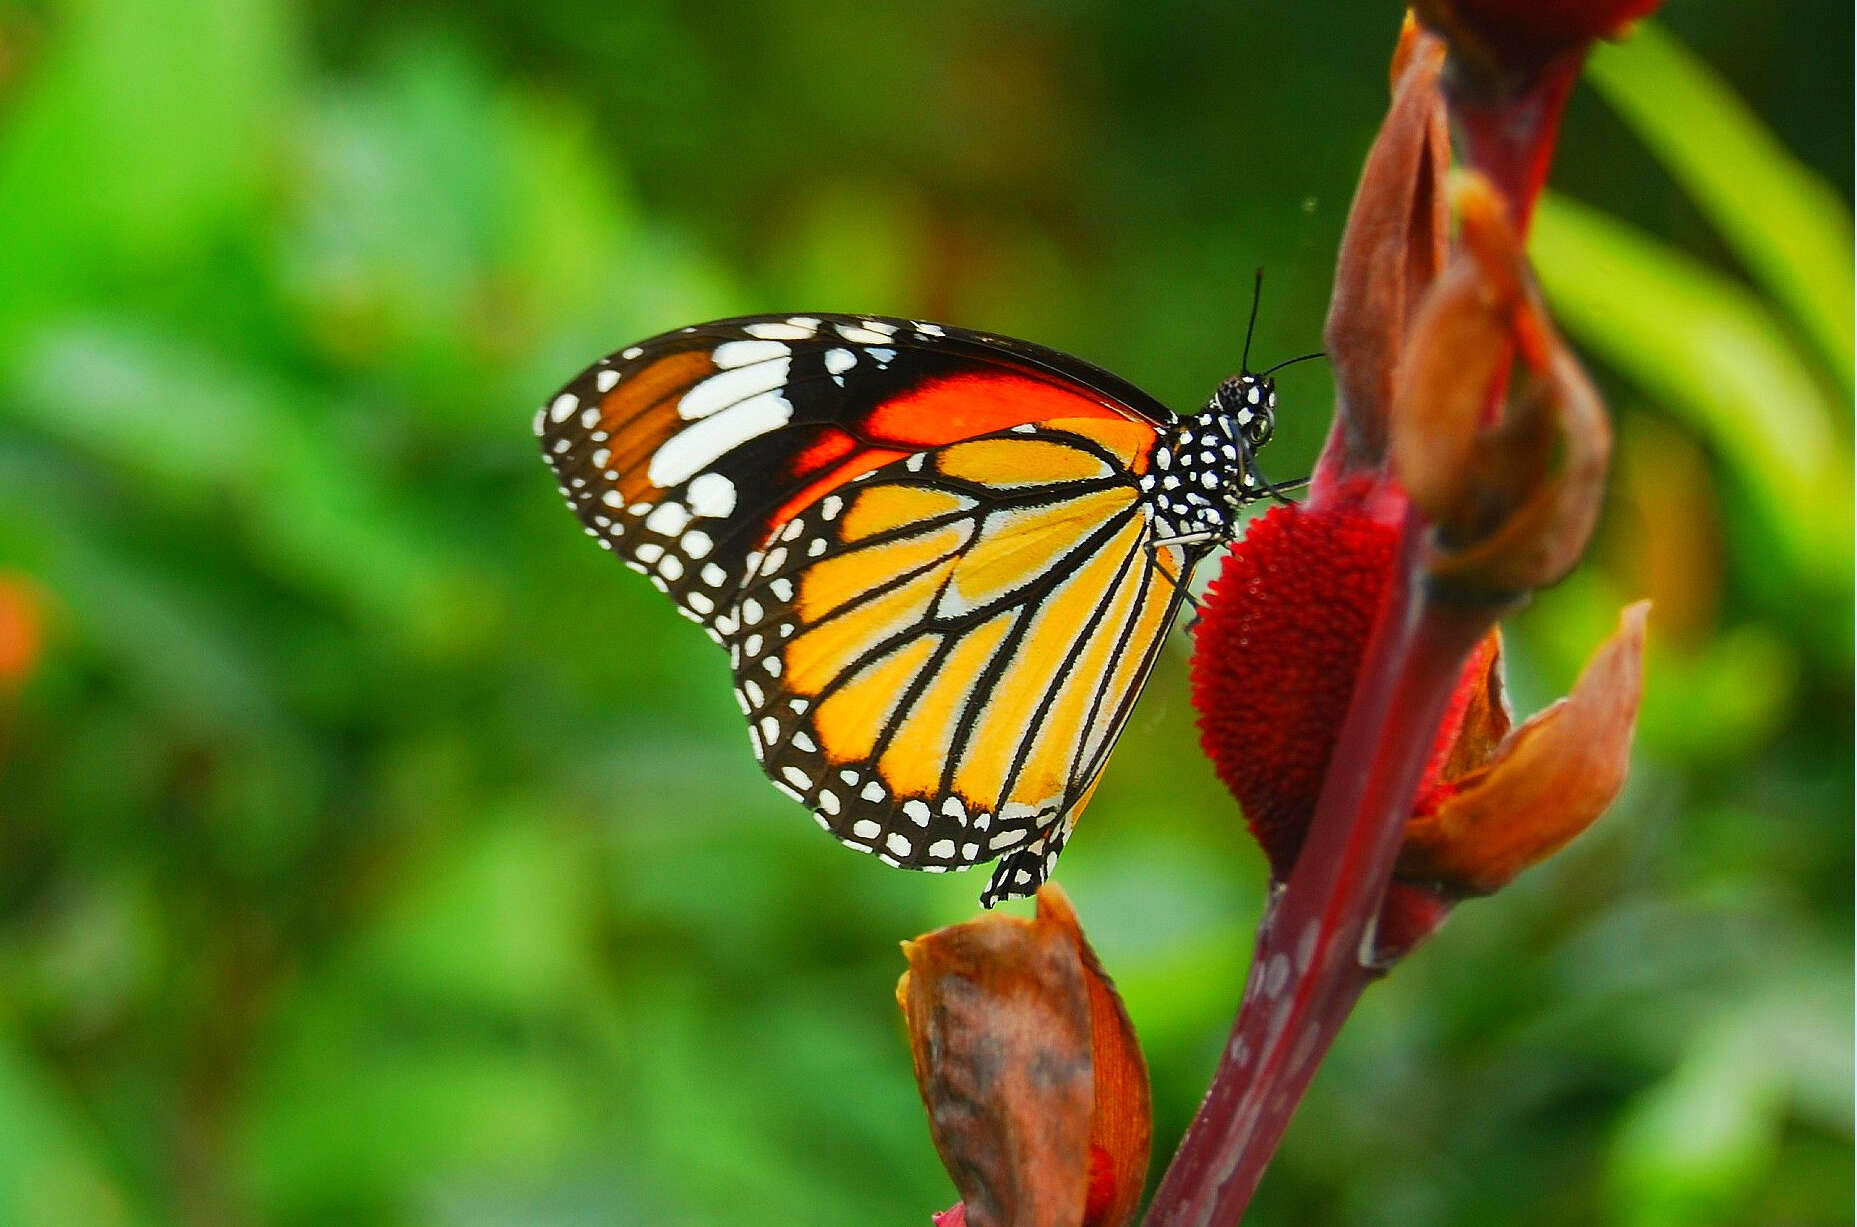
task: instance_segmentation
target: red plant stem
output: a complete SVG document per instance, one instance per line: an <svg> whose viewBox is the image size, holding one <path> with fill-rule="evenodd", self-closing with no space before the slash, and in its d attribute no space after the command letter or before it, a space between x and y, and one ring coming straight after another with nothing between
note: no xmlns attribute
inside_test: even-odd
<svg viewBox="0 0 1857 1227"><path fill-rule="evenodd" d="M1462 81L1447 73L1443 83L1464 162L1487 176L1509 204L1511 217L1519 234L1527 235L1534 207L1545 184L1555 150L1564 107L1586 57L1588 45L1582 44L1548 61L1525 89L1486 96L1464 87Z"/></svg>
<svg viewBox="0 0 1857 1227"><path fill-rule="evenodd" d="M1373 930L1427 760L1467 657L1499 610L1467 608L1435 598L1419 577L1420 548L1428 526L1415 510L1407 509L1394 574L1365 651L1357 684L1302 849L1287 881L1273 897L1262 924L1246 994L1208 1095L1167 1171L1145 1221L1151 1227L1212 1227L1238 1222L1315 1070L1361 992L1379 973L1372 960Z"/></svg>

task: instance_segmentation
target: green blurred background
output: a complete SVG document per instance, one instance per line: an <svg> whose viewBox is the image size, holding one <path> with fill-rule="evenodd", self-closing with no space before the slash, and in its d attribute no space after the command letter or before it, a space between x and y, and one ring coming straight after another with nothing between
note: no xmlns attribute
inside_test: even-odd
<svg viewBox="0 0 1857 1227"><path fill-rule="evenodd" d="M1021 335L1092 358L1185 408L1236 366L1253 266L1269 270L1254 355L1267 362L1318 346L1334 246L1379 112L1398 11L1391 4L850 3L264 0L0 2L0 1225L915 1223L953 1197L929 1145L891 993L900 939L971 914L980 878L901 875L837 847L758 776L714 649L580 534L534 453L532 408L593 356L681 323L752 310L856 310L923 316ZM1563 691L1628 598L1658 601L1638 757L1626 796L1588 836L1493 900L1473 904L1364 1002L1314 1086L1248 1221L1260 1224L1850 1224L1852 1203L1851 8L1845 0L1674 0L1662 26L1598 55L1574 104L1534 249L1548 290L1619 414L1609 513L1588 565L1512 623L1511 682L1524 713ZM1263 887L1263 863L1196 745L1179 636L1130 726L1061 877L1128 1000L1154 1069L1159 1166L1192 1113L1237 1003ZM1328 372L1311 363L1288 370L1273 473L1306 472L1330 416Z"/></svg>

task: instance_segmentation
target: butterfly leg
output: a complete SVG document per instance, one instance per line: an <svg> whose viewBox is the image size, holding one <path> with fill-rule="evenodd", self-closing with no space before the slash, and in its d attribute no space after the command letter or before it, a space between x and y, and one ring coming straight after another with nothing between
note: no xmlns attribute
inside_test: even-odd
<svg viewBox="0 0 1857 1227"><path fill-rule="evenodd" d="M1188 623L1189 632L1196 625L1203 613L1202 602L1186 585L1184 579L1173 575L1162 568L1160 572L1163 578L1175 587L1194 611L1192 619ZM1204 535L1196 535L1188 537L1161 539L1148 542L1146 547L1151 558L1162 546L1185 543L1191 544L1210 539Z"/></svg>

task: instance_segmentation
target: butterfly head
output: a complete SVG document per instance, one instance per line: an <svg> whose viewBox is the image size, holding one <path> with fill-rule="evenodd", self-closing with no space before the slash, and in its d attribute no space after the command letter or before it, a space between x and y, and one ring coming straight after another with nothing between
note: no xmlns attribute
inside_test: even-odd
<svg viewBox="0 0 1857 1227"><path fill-rule="evenodd" d="M1228 378L1221 383L1208 407L1209 415L1226 422L1230 435L1252 454L1267 442L1273 433L1277 397L1274 378L1268 374L1243 373Z"/></svg>
<svg viewBox="0 0 1857 1227"><path fill-rule="evenodd" d="M1243 506L1264 496L1269 487L1258 470L1257 453L1269 442L1274 431L1277 396L1274 379L1270 375L1245 372L1228 378L1219 385L1201 419L1231 445L1223 450L1228 459L1221 489L1232 522Z"/></svg>
<svg viewBox="0 0 1857 1227"><path fill-rule="evenodd" d="M1157 448L1140 484L1151 503L1163 536L1193 537L1210 542L1230 540L1237 535L1241 508L1265 496L1270 488L1257 471L1256 452L1272 437L1276 391L1269 376L1246 373L1224 381L1200 414L1179 418Z"/></svg>

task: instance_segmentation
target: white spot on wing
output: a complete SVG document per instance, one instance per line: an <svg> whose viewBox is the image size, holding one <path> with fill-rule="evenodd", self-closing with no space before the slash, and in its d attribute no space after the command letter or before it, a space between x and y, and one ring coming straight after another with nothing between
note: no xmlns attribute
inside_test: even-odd
<svg viewBox="0 0 1857 1227"><path fill-rule="evenodd" d="M701 473L690 482L687 495L691 510L699 517L716 518L727 516L735 509L736 491L734 484L721 473Z"/></svg>
<svg viewBox="0 0 1857 1227"><path fill-rule="evenodd" d="M729 341L712 350L711 359L717 367L724 369L736 368L789 356L790 348L781 342L769 340Z"/></svg>
<svg viewBox="0 0 1857 1227"><path fill-rule="evenodd" d="M579 406L579 401L576 395L564 392L557 396L550 406L549 416L557 424L565 422Z"/></svg>
<svg viewBox="0 0 1857 1227"><path fill-rule="evenodd" d="M792 404L777 392L769 391L742 401L686 428L668 440L653 454L647 472L648 479L661 489L677 485L712 465L724 455L749 440L778 429L790 420L793 410Z"/></svg>
<svg viewBox="0 0 1857 1227"><path fill-rule="evenodd" d="M679 415L686 420L702 419L760 394L780 388L786 383L790 367L790 358L782 356L771 359L729 369L701 381L684 394L678 405ZM782 354L786 354L786 346L779 346Z"/></svg>
<svg viewBox="0 0 1857 1227"><path fill-rule="evenodd" d="M806 321L801 316L784 322L760 322L748 325L742 330L753 337L765 340L803 340L812 338L816 332L817 321Z"/></svg>
<svg viewBox="0 0 1857 1227"><path fill-rule="evenodd" d="M659 505L644 519L644 527L651 531L664 536L676 536L687 526L691 518L688 511L683 504L675 502L666 502Z"/></svg>

